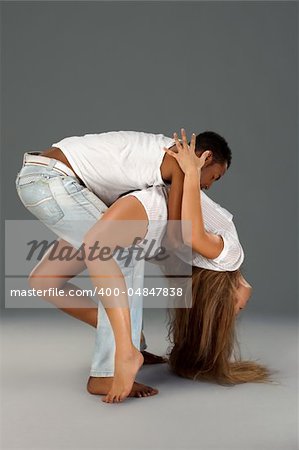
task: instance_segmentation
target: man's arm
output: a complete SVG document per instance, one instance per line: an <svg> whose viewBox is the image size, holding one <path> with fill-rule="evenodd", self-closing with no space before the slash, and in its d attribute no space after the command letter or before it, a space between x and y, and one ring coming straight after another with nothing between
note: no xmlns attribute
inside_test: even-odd
<svg viewBox="0 0 299 450"><path fill-rule="evenodd" d="M165 239L168 244L173 248L179 248L182 244L182 238L181 227L178 223L181 219L181 212L183 192L184 174L179 165L174 159L172 159L171 172L171 185L169 189L168 198L168 220L166 234Z"/></svg>

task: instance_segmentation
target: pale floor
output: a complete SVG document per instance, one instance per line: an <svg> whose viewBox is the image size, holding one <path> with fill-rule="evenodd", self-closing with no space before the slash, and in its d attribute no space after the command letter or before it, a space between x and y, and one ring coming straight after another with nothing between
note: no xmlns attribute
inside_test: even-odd
<svg viewBox="0 0 299 450"><path fill-rule="evenodd" d="M94 341L94 330L56 310L8 310L2 313L1 328L1 449L123 449L140 450L144 449L261 450L298 450L298 352L297 319L243 316L238 323L239 338L244 356L259 360L278 372L275 377L281 383L272 385L246 384L230 388L208 383L200 383L179 378L170 373L166 365L143 367L138 377L138 381L157 387L161 393L153 398L129 399L119 405L109 405L100 401L100 397L88 394L85 388L88 377ZM145 329L149 350L160 354L164 353L167 347L164 310L145 310Z"/></svg>

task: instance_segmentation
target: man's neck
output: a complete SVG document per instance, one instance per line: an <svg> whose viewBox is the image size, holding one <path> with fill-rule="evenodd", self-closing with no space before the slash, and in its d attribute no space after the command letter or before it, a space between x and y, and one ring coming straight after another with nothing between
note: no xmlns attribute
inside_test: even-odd
<svg viewBox="0 0 299 450"><path fill-rule="evenodd" d="M177 163L173 157L169 155L165 152L165 154L163 158L162 163L160 167L161 175L164 182L169 182L171 181L173 172L174 166ZM176 153L177 151L176 145L171 146L173 147L168 148Z"/></svg>

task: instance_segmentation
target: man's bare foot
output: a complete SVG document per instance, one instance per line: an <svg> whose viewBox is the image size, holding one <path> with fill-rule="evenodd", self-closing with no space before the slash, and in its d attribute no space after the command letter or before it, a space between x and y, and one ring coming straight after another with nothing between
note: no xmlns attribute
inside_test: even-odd
<svg viewBox="0 0 299 450"><path fill-rule="evenodd" d="M104 397L102 401L108 403L120 402L124 400L130 393L137 373L143 363L144 359L141 353L134 347L129 355L126 355L115 353L115 374L112 383L112 385L106 396Z"/></svg>
<svg viewBox="0 0 299 450"><path fill-rule="evenodd" d="M90 377L87 384L87 390L90 394L97 395L107 395L107 394L111 388L113 380L113 377ZM134 382L132 389L128 397L140 397L138 398L152 396L158 394L158 390L140 383Z"/></svg>
<svg viewBox="0 0 299 450"><path fill-rule="evenodd" d="M167 362L167 358L162 356L155 355L144 350L144 351L141 352L144 358L144 365L151 364L160 364L165 363Z"/></svg>

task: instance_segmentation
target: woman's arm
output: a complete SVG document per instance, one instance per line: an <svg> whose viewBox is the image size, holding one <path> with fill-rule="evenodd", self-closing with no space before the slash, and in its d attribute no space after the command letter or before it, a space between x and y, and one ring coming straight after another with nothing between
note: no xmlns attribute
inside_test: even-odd
<svg viewBox="0 0 299 450"><path fill-rule="evenodd" d="M198 158L195 153L195 143L196 137L193 133L189 149L185 131L182 129L182 139L183 145L179 142L176 132L174 136L178 153L175 153L165 147L165 151L176 159L185 174L183 187L182 210L181 214L182 224L182 230L183 242L196 252L207 258L214 259L220 254L224 246L223 240L220 236L207 232L204 227L204 223L202 214L201 199L200 184L201 168L204 166L206 159L210 157L210 151L205 152ZM190 231L184 221L190 221L192 225L192 234Z"/></svg>
<svg viewBox="0 0 299 450"><path fill-rule="evenodd" d="M182 205L182 220L191 221L192 225L192 234L188 228L184 227L184 222L181 224L183 225L182 229L183 239L184 243L192 248L192 250L207 258L213 259L219 256L223 249L224 243L221 236L210 233L205 230L204 225L201 203L200 178L200 170L194 169L192 170L188 170L185 174Z"/></svg>

